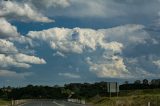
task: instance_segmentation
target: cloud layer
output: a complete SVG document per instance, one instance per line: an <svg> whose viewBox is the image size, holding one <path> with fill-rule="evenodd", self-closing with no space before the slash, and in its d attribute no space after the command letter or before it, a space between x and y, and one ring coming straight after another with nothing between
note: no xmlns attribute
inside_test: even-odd
<svg viewBox="0 0 160 106"><path fill-rule="evenodd" d="M159 12L160 14L159 0L120 0L73 0L21 0L7 1L1 0L0 3L0 70L0 76L5 77L18 77L23 78L32 74L32 72L25 72L28 70L35 64L41 65L46 64L44 67L49 67L49 71L53 70L54 74L60 77L64 77L72 79L79 79L83 78L84 70L88 74L94 75L99 78L144 78L159 77L160 60L159 49L160 44L159 29ZM104 29L100 28L95 29L91 28L84 28L68 26L70 28L51 27L54 21L53 18L58 16L63 18L79 19L87 25L87 19L96 19L99 23L102 20L112 25L105 28ZM27 25L37 24L38 28L28 32L28 34L21 35L18 31L20 30L24 31L23 27L19 29L14 25L10 23L15 22L23 22L21 21L29 23ZM66 71L68 66L72 65L71 69L76 70L78 69L78 73ZM73 22L67 22L63 20L61 23L70 25L71 23L78 24ZM91 25L100 24L92 21ZM39 68L34 65L34 69ZM25 69L22 73L21 69Z"/></svg>
<svg viewBox="0 0 160 106"><path fill-rule="evenodd" d="M35 7L40 8L44 8L48 9L46 8L57 7L63 7L64 8L70 6L70 1L68 0L38 0L40 1L33 0L29 0L29 3L33 4Z"/></svg>
<svg viewBox="0 0 160 106"><path fill-rule="evenodd" d="M26 40L30 38L25 37L21 35L17 32L17 28L9 23L6 19L2 18L0 18L1 23L0 24L3 27L0 27L0 76L7 77L7 76L9 77L13 76L14 77L18 77L23 78L23 77L31 75L30 72L24 72L18 73L14 70L11 69L14 68L30 68L31 66L31 64L46 64L46 61L44 59L37 57L33 55L25 54L20 51L21 48L17 48L15 44L13 43L17 42L21 42L26 43ZM27 46L27 44L24 45Z"/></svg>
<svg viewBox="0 0 160 106"><path fill-rule="evenodd" d="M73 53L80 54L91 53L95 53L95 56L86 57L86 62L89 66L90 71L94 73L99 77L104 77L104 78L108 77L113 78L133 78L138 75L139 76L140 74L145 76L146 77L153 76L151 73L146 70L139 70L140 72L139 73L132 71L135 69L130 69L129 70L128 65L125 61L127 60L123 56L126 52L130 51L131 47L135 47L138 45L143 45L147 43L147 41L151 39L150 35L149 34L145 29L146 28L142 25L130 24L127 25L119 26L107 29L102 29L96 30L92 29L72 28L74 29L62 28L52 28L47 30L39 31L31 31L26 35L32 39L36 41L40 41L46 43L54 50L60 51L61 55L63 53ZM97 54L98 50L102 51L101 54ZM153 43L152 40L151 43Z"/></svg>
<svg viewBox="0 0 160 106"><path fill-rule="evenodd" d="M12 71L4 70L0 70L0 77L4 77L17 78L23 78L27 76L29 76L33 73L27 73L29 72L23 73L17 73Z"/></svg>

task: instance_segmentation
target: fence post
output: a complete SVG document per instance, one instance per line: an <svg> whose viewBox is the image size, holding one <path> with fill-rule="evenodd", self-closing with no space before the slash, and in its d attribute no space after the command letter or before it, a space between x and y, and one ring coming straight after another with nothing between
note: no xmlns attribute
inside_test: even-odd
<svg viewBox="0 0 160 106"><path fill-rule="evenodd" d="M14 100L12 98L11 102L11 106L14 106Z"/></svg>
<svg viewBox="0 0 160 106"><path fill-rule="evenodd" d="M148 102L148 106L150 106L150 102Z"/></svg>
<svg viewBox="0 0 160 106"><path fill-rule="evenodd" d="M158 95L157 97L156 100L157 98L156 102L157 106L158 106Z"/></svg>

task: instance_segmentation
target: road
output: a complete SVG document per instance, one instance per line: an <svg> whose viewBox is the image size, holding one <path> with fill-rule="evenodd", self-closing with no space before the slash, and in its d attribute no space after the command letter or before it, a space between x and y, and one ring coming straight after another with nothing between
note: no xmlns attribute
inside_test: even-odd
<svg viewBox="0 0 160 106"><path fill-rule="evenodd" d="M85 106L87 105L76 104L63 101L35 101L33 102L27 103L23 105L20 106Z"/></svg>

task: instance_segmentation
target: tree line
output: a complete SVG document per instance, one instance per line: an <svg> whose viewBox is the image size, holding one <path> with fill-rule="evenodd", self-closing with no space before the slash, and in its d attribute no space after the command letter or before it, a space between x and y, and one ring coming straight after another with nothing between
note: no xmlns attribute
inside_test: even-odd
<svg viewBox="0 0 160 106"><path fill-rule="evenodd" d="M142 80L137 80L132 83L130 83L127 81L125 81L125 83L119 86L119 89L122 90L131 90L146 89L153 89L160 88L160 79L154 79L149 82L147 79L143 79L145 80L140 81Z"/></svg>
<svg viewBox="0 0 160 106"><path fill-rule="evenodd" d="M54 87L48 86L39 86L29 85L25 87L16 88L8 87L4 87L0 89L0 98L15 99L60 99L75 98L84 99L93 97L98 95L101 96L108 96L109 94L107 91L107 82L97 82L92 84L88 83L74 83L66 84L62 87L58 86L52 86ZM127 81L119 86L120 92L123 90L128 90L145 89L151 89L160 88L160 81L159 79L155 80L153 80L150 82L146 79L142 80L144 81L137 80L133 83L130 83Z"/></svg>
<svg viewBox="0 0 160 106"><path fill-rule="evenodd" d="M93 97L98 94L103 96L107 93L106 88L107 90L107 82L98 82L100 83L88 84L90 83L86 83L80 84L82 83L77 83L65 84L64 87L56 86L51 87L49 86L37 86L29 85L25 87L17 88L13 88L9 87L1 88L0 91L0 98L17 99L62 99L73 98L77 98L81 99L84 98L88 98Z"/></svg>

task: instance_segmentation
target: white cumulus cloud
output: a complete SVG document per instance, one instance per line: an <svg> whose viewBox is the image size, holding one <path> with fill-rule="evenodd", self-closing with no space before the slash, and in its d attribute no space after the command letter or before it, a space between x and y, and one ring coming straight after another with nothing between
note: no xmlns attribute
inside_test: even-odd
<svg viewBox="0 0 160 106"><path fill-rule="evenodd" d="M93 52L97 52L98 49L101 49L103 51L101 55L92 56L90 57L92 61L87 61L90 71L94 73L99 77L125 78L126 77L131 78L133 73L129 71L131 70L128 70L123 58L122 54L124 49L129 49L132 45L133 47L139 44L145 44L146 40L150 39L150 37L148 33L144 30L144 26L143 25L131 24L126 24L128 25L124 25L106 29L100 29L96 30L92 29L74 28L73 29L63 28L53 28L45 30L39 31L31 31L27 34L29 38L30 38L36 41L42 41L46 43L53 49L58 51L63 54L68 53L72 53L83 54L85 50L86 51Z"/></svg>
<svg viewBox="0 0 160 106"><path fill-rule="evenodd" d="M0 53L17 53L19 51L17 49L12 42L8 41L4 39L0 39Z"/></svg>
<svg viewBox="0 0 160 106"><path fill-rule="evenodd" d="M125 46L129 46L133 44L135 44L146 43L146 39L149 39L150 37L148 33L146 33L148 32L144 30L145 26L136 24L126 24L128 25L123 25L111 28L99 30L106 35L106 40L111 41L117 41L124 44Z"/></svg>
<svg viewBox="0 0 160 106"><path fill-rule="evenodd" d="M105 48L110 45L106 45L107 43L102 39L104 39L104 35L100 32L92 29L84 29L76 28L72 29L62 28L51 28L51 29L40 31L30 31L28 34L29 37L35 40L41 40L49 44L52 49L56 49L60 51L65 52L82 53L83 51L83 50L87 48L93 50L93 51L96 50L97 46L99 46L105 49Z"/></svg>
<svg viewBox="0 0 160 106"><path fill-rule="evenodd" d="M0 54L0 76L7 77L8 74L8 77L17 77L15 76L24 77L30 75L28 72L18 73L15 71L13 70L9 71L5 69L18 68L30 68L31 66L31 64L46 64L46 62L44 59L37 57L33 55L27 55L30 53L24 54L25 52L22 51L22 50L24 46L25 48L25 51L27 51L27 49L26 47L33 46L33 43L31 39L18 33L16 26L11 25L5 18L0 18ZM20 6L22 4L14 4L15 2L14 3L9 1L5 3L9 3L11 4L6 4L7 6L10 5ZM7 9L3 8L5 10L0 10L0 14L1 16L3 12L1 11L10 11L9 7L5 8ZM13 9L13 11L17 11L15 10ZM1 4L2 2L2 1L0 2ZM2 8L1 5L0 8ZM19 9L21 9L20 7ZM13 13L12 15L14 15ZM21 47L20 45L21 43ZM23 46L22 45L23 43Z"/></svg>
<svg viewBox="0 0 160 106"><path fill-rule="evenodd" d="M87 48L92 50L95 51L97 47L100 47L104 49L111 49L115 51L121 51L121 50L123 47L123 45L128 46L137 44L141 43L145 43L146 41L149 37L148 33L144 30L143 31L144 27L143 25L130 24L128 25L120 26L112 28L106 29L101 29L97 30L91 29L86 29L76 28L72 29L64 28L52 28L47 30L37 31L30 31L28 34L29 37L35 40L40 40L45 42L49 44L52 49L56 49L60 51L67 52L81 53Z"/></svg>
<svg viewBox="0 0 160 106"><path fill-rule="evenodd" d="M156 66L160 68L160 60L156 60L158 61L153 61L153 62Z"/></svg>
<svg viewBox="0 0 160 106"><path fill-rule="evenodd" d="M18 67L25 68L29 68L32 66L29 64L46 64L46 61L43 59L38 58L38 57L26 55L26 54L17 53L17 54L10 55L0 54L0 67L6 68L11 67Z"/></svg>
<svg viewBox="0 0 160 106"><path fill-rule="evenodd" d="M18 34L17 29L16 27L11 25L5 18L0 18L0 27L1 25L0 30L0 38L14 37L15 37L19 36L19 32ZM0 11L1 11L1 10L0 9Z"/></svg>
<svg viewBox="0 0 160 106"><path fill-rule="evenodd" d="M9 56L2 54L0 54L0 67L5 68L12 67L16 67L27 68L31 67L29 64L25 63L17 62L16 60Z"/></svg>
<svg viewBox="0 0 160 106"><path fill-rule="evenodd" d="M123 58L114 56L115 57L111 57L110 60L106 59L106 61L103 61L99 60L96 62L95 63L90 60L86 61L89 63L90 67L90 71L94 73L99 77L104 78L108 77L109 78L127 78L131 77L131 76L127 69L126 70L126 66L123 61Z"/></svg>
<svg viewBox="0 0 160 106"><path fill-rule="evenodd" d="M14 19L13 18L19 19L23 21L28 20L42 22L53 22L53 20L52 20L47 17L46 17L40 13L36 10L32 8L29 4L25 3L20 3L13 1L0 1L0 17L5 17Z"/></svg>
<svg viewBox="0 0 160 106"><path fill-rule="evenodd" d="M24 63L37 64L46 64L46 61L45 60L38 57L26 55L26 54L19 53L17 54L12 56L12 58L16 60L17 62Z"/></svg>

